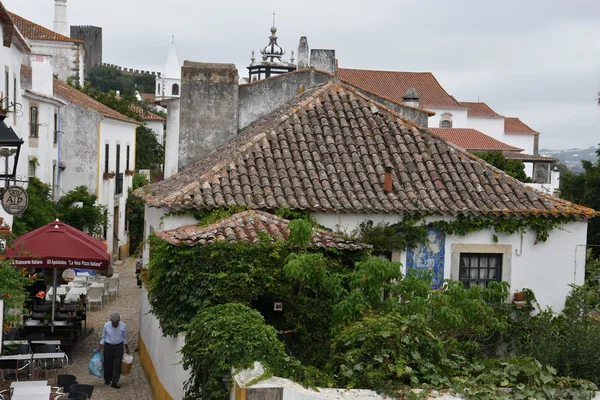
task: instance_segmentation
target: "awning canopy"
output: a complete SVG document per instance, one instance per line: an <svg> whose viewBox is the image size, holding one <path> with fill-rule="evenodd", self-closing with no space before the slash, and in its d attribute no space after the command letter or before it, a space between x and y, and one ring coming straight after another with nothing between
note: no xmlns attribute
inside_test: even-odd
<svg viewBox="0 0 600 400"><path fill-rule="evenodd" d="M109 266L110 256L107 252L105 244L101 241L92 237L87 234L59 221L55 221L17 238L1 257L5 259L12 259L12 263L15 267L28 268L73 268L103 270Z"/></svg>

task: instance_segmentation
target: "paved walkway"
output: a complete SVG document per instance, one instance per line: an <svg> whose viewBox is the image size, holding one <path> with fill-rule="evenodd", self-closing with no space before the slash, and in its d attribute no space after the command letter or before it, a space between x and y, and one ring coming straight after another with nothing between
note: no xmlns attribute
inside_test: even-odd
<svg viewBox="0 0 600 400"><path fill-rule="evenodd" d="M136 286L135 271L135 258L129 258L120 266L115 266L113 271L119 274L120 284L118 299L114 300L114 295L111 295L110 303L101 310L95 305L92 311L87 312L87 327L94 327L94 332L77 345L73 350L68 369L68 373L76 376L79 383L91 384L95 386L92 398L96 400L112 400L116 399L139 400L154 400L149 383L139 361L139 356L137 352L140 309L140 298L141 290ZM126 323L130 350L134 356L134 363L131 373L127 376L121 376L120 389L115 389L104 385L103 380L89 374L88 365L93 353L93 349L98 347L104 323L108 321L109 317L112 312L120 312L121 320Z"/></svg>

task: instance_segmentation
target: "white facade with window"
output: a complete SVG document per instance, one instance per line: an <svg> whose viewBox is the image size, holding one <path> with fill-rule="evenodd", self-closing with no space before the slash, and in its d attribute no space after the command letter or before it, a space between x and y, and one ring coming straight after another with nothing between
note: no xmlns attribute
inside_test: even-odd
<svg viewBox="0 0 600 400"><path fill-rule="evenodd" d="M156 100L161 100L175 98L179 98L181 91L181 65L179 61L175 44L173 39L165 65L164 72L156 80L156 88L155 92L156 96Z"/></svg>

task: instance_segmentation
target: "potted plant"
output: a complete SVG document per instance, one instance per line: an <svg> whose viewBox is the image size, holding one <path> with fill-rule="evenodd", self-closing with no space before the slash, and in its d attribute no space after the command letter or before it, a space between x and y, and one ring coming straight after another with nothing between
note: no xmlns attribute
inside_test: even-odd
<svg viewBox="0 0 600 400"><path fill-rule="evenodd" d="M60 294L62 295L59 295L60 300L60 304L63 305L64 305L65 300L66 296L65 294Z"/></svg>
<svg viewBox="0 0 600 400"><path fill-rule="evenodd" d="M51 316L50 312L46 312L44 315L44 324L47 325L51 318Z"/></svg>
<svg viewBox="0 0 600 400"><path fill-rule="evenodd" d="M108 180L114 178L116 174L115 173L114 171L108 171L103 173L103 178L104 180Z"/></svg>
<svg viewBox="0 0 600 400"><path fill-rule="evenodd" d="M516 291L513 296L513 300L516 302L526 301L525 300L525 292L523 291Z"/></svg>
<svg viewBox="0 0 600 400"><path fill-rule="evenodd" d="M133 176L135 172L133 170L127 169L126 168L125 173L128 176Z"/></svg>

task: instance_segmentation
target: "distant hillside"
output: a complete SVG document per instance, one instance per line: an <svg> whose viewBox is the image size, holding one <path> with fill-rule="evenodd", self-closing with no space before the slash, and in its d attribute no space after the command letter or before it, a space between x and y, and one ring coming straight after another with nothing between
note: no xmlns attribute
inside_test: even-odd
<svg viewBox="0 0 600 400"><path fill-rule="evenodd" d="M576 148L564 150L556 150L542 149L539 151L540 155L558 158L562 164L565 164L572 172L582 172L581 161L586 160L594 161L597 160L596 149L595 145L585 149L578 149Z"/></svg>

